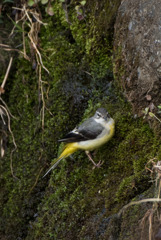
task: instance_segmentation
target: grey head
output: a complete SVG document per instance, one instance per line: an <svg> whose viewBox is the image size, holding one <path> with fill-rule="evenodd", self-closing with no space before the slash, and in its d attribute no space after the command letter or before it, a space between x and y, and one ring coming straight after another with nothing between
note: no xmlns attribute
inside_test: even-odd
<svg viewBox="0 0 161 240"><path fill-rule="evenodd" d="M104 120L109 121L107 120L111 118L109 114L105 108L98 108L95 113L93 117L97 119L103 118Z"/></svg>

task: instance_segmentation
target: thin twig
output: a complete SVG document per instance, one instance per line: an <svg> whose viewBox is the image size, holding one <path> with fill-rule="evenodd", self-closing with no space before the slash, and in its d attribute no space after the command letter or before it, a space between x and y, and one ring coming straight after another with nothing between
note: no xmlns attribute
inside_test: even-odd
<svg viewBox="0 0 161 240"><path fill-rule="evenodd" d="M0 46L5 47L11 47L8 45L0 43Z"/></svg>
<svg viewBox="0 0 161 240"><path fill-rule="evenodd" d="M1 104L0 106L0 114L3 124L6 125L6 123L4 119L3 115L5 115L1 107Z"/></svg>
<svg viewBox="0 0 161 240"><path fill-rule="evenodd" d="M154 116L161 124L161 120L155 115Z"/></svg>
<svg viewBox="0 0 161 240"><path fill-rule="evenodd" d="M49 24L45 23L44 23L37 17L40 15L31 11L30 12L37 21L38 22L43 25L45 26ZM37 15L37 16L36 17L36 15Z"/></svg>
<svg viewBox="0 0 161 240"><path fill-rule="evenodd" d="M119 211L118 216L119 218L121 215L125 210L126 209L131 206L134 205L140 204L140 203L155 202L161 202L161 199L157 198L150 198L146 199L143 199L138 201L134 201L129 203L126 205Z"/></svg>
<svg viewBox="0 0 161 240"><path fill-rule="evenodd" d="M10 126L10 118L9 114L7 110L4 106L0 105L0 106L5 112L7 116L8 120L8 129L12 137L13 143L15 147L16 149L17 147L13 133Z"/></svg>
<svg viewBox="0 0 161 240"><path fill-rule="evenodd" d="M152 240L152 220L153 216L153 212L152 210L149 216L149 240Z"/></svg>
<svg viewBox="0 0 161 240"><path fill-rule="evenodd" d="M23 44L23 48L24 56L28 56L26 54L26 50L25 37L24 26L25 22L22 23L23 34L22 32Z"/></svg>
<svg viewBox="0 0 161 240"><path fill-rule="evenodd" d="M0 106L5 112L7 116L8 120L8 129L12 137L13 145L14 143L14 148L11 152L10 159L10 167L12 176L17 179L18 178L14 175L13 168L13 160L12 156L14 152L17 148L17 147L13 133L11 129L10 122L10 118L9 114L7 110L4 106L0 105Z"/></svg>
<svg viewBox="0 0 161 240"><path fill-rule="evenodd" d="M42 61L42 58L40 53L31 35L32 35L32 32L34 32L32 20L29 15L26 9L25 4L23 8L24 10L26 15L30 23L29 25L30 27L31 28L29 34L28 32L28 36L32 44L32 45L39 57L40 62L44 70L49 74L49 71L48 70L44 65Z"/></svg>
<svg viewBox="0 0 161 240"><path fill-rule="evenodd" d="M9 35L10 38L13 34L17 24L25 18L25 15L23 15L21 19L17 20L14 22L10 16L8 15L7 15L10 20L16 24L16 26L15 24L10 34ZM17 15L16 13L16 18L17 18L18 13ZM13 6L13 8L14 8L14 7Z"/></svg>
<svg viewBox="0 0 161 240"><path fill-rule="evenodd" d="M28 194L28 195L32 192L36 185L38 181L39 177L41 173L44 168L42 167L39 172L36 178L36 180L34 184L30 190Z"/></svg>
<svg viewBox="0 0 161 240"><path fill-rule="evenodd" d="M26 54L25 56L24 52L17 49L8 48L4 48L3 50L8 51L15 51L22 54L26 60L30 61L30 59Z"/></svg>
<svg viewBox="0 0 161 240"><path fill-rule="evenodd" d="M10 57L10 59L8 67L3 81L1 85L1 88L4 89L6 83L10 70L12 64L13 58L14 57ZM1 91L0 94L1 96Z"/></svg>
<svg viewBox="0 0 161 240"><path fill-rule="evenodd" d="M39 57L40 62L44 70L49 74L49 71L48 70L43 64L40 52L39 51L36 46L36 45L33 40L29 32L28 35L28 36L31 41L33 46L37 53Z"/></svg>
<svg viewBox="0 0 161 240"><path fill-rule="evenodd" d="M13 177L14 178L19 180L19 178L14 175L13 166L13 154L15 150L16 152L17 147L15 148L11 151L10 158L10 165L11 173Z"/></svg>
<svg viewBox="0 0 161 240"><path fill-rule="evenodd" d="M39 67L39 76L40 86L41 92L42 104L43 102L42 107L42 127L44 130L44 124L45 120L44 122L45 112L45 104L44 95L43 88L43 84L41 80L41 64Z"/></svg>
<svg viewBox="0 0 161 240"><path fill-rule="evenodd" d="M7 105L4 100L0 97L0 100L3 104L7 110L9 114L12 118L17 119L16 117L12 115Z"/></svg>

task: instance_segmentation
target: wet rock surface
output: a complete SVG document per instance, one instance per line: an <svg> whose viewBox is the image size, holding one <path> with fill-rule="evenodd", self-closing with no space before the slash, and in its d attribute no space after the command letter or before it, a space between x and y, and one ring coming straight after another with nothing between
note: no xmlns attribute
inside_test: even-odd
<svg viewBox="0 0 161 240"><path fill-rule="evenodd" d="M137 1L129 0L124 0L120 6L115 25L114 55L115 75L116 78L123 87L127 98L132 103L134 111L140 114L142 113L143 107L149 107L152 112L157 107L160 102L161 92L161 44L161 14L160 16L161 8L161 1L155 0L135 0Z"/></svg>

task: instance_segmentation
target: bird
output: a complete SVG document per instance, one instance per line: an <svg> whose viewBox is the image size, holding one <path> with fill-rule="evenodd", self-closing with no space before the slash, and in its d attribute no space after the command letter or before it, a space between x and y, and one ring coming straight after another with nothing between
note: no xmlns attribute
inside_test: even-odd
<svg viewBox="0 0 161 240"><path fill-rule="evenodd" d="M102 108L98 108L93 116L83 122L81 125L77 126L71 131L62 139L58 140L58 142L62 142L66 143L66 144L63 151L60 155L55 161L51 168L47 171L43 177L44 177L53 169L59 164L62 159L66 158L78 150L84 150L90 161L93 163L94 167L98 167L99 168L102 164L100 160L98 163L95 163L91 156L90 151L92 151L98 148L110 140L114 134L115 128L115 122L114 120L106 110L107 109L100 107Z"/></svg>

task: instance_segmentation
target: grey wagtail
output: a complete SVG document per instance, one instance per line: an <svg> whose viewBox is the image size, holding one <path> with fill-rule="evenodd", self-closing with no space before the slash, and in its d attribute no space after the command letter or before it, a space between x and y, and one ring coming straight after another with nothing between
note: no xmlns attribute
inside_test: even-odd
<svg viewBox="0 0 161 240"><path fill-rule="evenodd" d="M44 177L53 169L58 165L61 160L67 157L76 151L80 149L84 150L87 155L89 159L93 163L95 167L99 167L102 165L100 161L97 165L94 161L91 156L89 151L91 151L99 147L109 141L113 135L114 134L115 124L114 120L110 117L109 113L104 108L100 108L95 112L94 116L88 119L79 126L75 128L70 132L62 139L57 141L67 143L63 151L59 157L58 157L53 165L46 173L43 177Z"/></svg>

